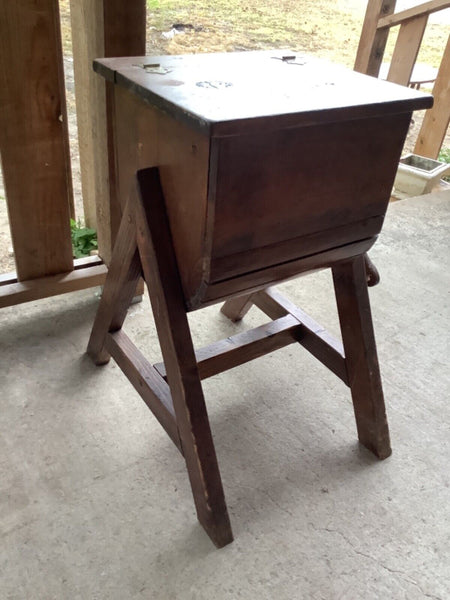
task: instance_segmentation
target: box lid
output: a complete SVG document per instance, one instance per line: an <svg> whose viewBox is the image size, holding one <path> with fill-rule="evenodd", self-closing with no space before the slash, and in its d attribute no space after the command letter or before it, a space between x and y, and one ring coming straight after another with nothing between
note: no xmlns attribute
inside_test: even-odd
<svg viewBox="0 0 450 600"><path fill-rule="evenodd" d="M300 125L331 122L412 111L432 106L433 96L402 86L363 75L321 59L283 50L256 52L115 58L94 60L94 69L108 80L123 87L172 116L212 136L229 136L263 130L296 127Z"/></svg>

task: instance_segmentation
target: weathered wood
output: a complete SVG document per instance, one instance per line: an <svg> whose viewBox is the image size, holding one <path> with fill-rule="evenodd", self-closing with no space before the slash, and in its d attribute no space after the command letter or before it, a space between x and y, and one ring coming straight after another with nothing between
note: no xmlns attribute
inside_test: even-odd
<svg viewBox="0 0 450 600"><path fill-rule="evenodd" d="M170 231L157 169L153 168L137 172L141 199L136 206L137 239L145 280L148 286L158 334L176 415L179 433L188 471L197 512L198 519L216 546L221 547L231 542L233 538L205 404L193 348L175 256L171 241Z"/></svg>
<svg viewBox="0 0 450 600"><path fill-rule="evenodd" d="M344 347L348 378L351 391L359 439L361 443L373 452L381 459L388 457L391 451L383 394L368 294L364 256L336 264L332 268L334 285Z"/></svg>
<svg viewBox="0 0 450 600"><path fill-rule="evenodd" d="M118 230L120 219L120 207L117 200L112 116L114 108L112 87L108 85L105 93L105 84L92 72L92 63L95 58L111 56L133 56L145 53L146 5L144 0L136 0L126 3L121 0L71 0L71 9L74 67L83 197L86 220L89 225L97 228L100 254L109 265L114 240Z"/></svg>
<svg viewBox="0 0 450 600"><path fill-rule="evenodd" d="M450 7L450 0L431 0L431 1L423 3L413 7L394 14L383 16L379 19L377 27L379 30L395 26L411 20L423 15L428 15Z"/></svg>
<svg viewBox="0 0 450 600"><path fill-rule="evenodd" d="M163 427L183 455L183 450L181 445L169 386L150 364L122 330L107 334L105 342L106 348L128 379Z"/></svg>
<svg viewBox="0 0 450 600"><path fill-rule="evenodd" d="M428 15L425 15L409 20L401 25L392 58L387 78L391 82L406 86L409 84L428 20Z"/></svg>
<svg viewBox="0 0 450 600"><path fill-rule="evenodd" d="M345 383L349 385L343 350L341 342L337 340L320 325L300 309L272 288L269 288L254 295L253 300L255 305L272 318L280 318L283 313L293 316L301 325L301 333L298 342Z"/></svg>
<svg viewBox="0 0 450 600"><path fill-rule="evenodd" d="M433 90L434 100L434 106L426 112L417 140L414 151L416 154L434 159L437 159L438 155L443 143L450 121L450 36L449 36Z"/></svg>
<svg viewBox="0 0 450 600"><path fill-rule="evenodd" d="M0 149L12 238L18 276L21 281L69 271L73 268L69 221L73 204L71 177L58 1L54 0L1 1L0 6Z"/></svg>
<svg viewBox="0 0 450 600"><path fill-rule="evenodd" d="M389 33L389 29L381 31L377 29L380 18L391 14L395 11L396 0L368 0L367 7L354 66L354 70L374 77L378 77Z"/></svg>
<svg viewBox="0 0 450 600"><path fill-rule="evenodd" d="M219 341L199 349L195 353L199 375L202 380L238 366L291 344L298 342L302 335L302 327L294 317L287 315L264 325ZM166 376L164 363L158 363L154 367L162 376Z"/></svg>
<svg viewBox="0 0 450 600"><path fill-rule="evenodd" d="M14 283L9 282L0 286L0 308L16 305L22 303L41 299L61 294L103 285L107 272L106 266L101 265L78 269L71 272L65 273Z"/></svg>

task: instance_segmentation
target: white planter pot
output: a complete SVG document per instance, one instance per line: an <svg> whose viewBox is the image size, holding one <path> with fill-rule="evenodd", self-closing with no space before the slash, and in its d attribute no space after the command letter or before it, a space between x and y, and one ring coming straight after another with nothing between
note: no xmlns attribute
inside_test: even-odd
<svg viewBox="0 0 450 600"><path fill-rule="evenodd" d="M431 192L432 188L438 183L440 179L450 173L450 164L444 163L414 154L408 154L401 158L394 184L395 189L406 194L416 196Z"/></svg>

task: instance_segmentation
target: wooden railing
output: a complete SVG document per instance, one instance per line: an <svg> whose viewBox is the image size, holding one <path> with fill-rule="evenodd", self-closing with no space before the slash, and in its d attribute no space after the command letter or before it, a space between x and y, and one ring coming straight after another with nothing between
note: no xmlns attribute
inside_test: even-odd
<svg viewBox="0 0 450 600"><path fill-rule="evenodd" d="M396 26L400 27L387 78L391 82L407 86L410 80L430 14L450 7L450 0L432 0L394 14L396 0L369 0L367 8L354 68L360 72L377 77L381 66L390 29ZM449 35L432 93L435 99L434 107L427 111L417 140L414 153L436 159L439 153L450 121L450 37Z"/></svg>
<svg viewBox="0 0 450 600"><path fill-rule="evenodd" d="M73 215L73 199L59 10L59 0L7 0L0 3L0 149L16 268L16 273L0 274L0 307L102 284L107 268L96 258L73 262L70 233L69 217ZM97 207L101 214L101 225L98 229L100 253L107 261L110 254L114 227L110 206L110 194L114 189L114 172L113 155L108 150L111 137L110 98L99 78L93 75L91 63L95 57L145 55L146 0L72 0L72 29L81 163L83 174L83 190L88 208Z"/></svg>

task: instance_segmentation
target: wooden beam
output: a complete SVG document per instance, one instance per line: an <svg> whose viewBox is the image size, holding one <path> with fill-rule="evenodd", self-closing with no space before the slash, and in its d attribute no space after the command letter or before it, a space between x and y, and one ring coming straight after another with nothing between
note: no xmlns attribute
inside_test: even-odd
<svg viewBox="0 0 450 600"><path fill-rule="evenodd" d="M23 0L0 2L0 149L17 273L21 281L72 270L72 253L69 221L73 202L71 176L58 0Z"/></svg>
<svg viewBox="0 0 450 600"><path fill-rule="evenodd" d="M417 140L414 151L416 154L434 159L437 159L438 155L443 143L450 121L450 36L449 36L437 77L433 90L434 102L434 106L426 112Z"/></svg>
<svg viewBox="0 0 450 600"><path fill-rule="evenodd" d="M14 283L9 283L0 286L0 308L19 304L65 293L84 289L89 287L93 287L103 285L106 277L107 269L105 265L99 265L56 275Z"/></svg>
<svg viewBox="0 0 450 600"><path fill-rule="evenodd" d="M389 33L388 29L381 31L377 30L377 28L380 17L386 16L391 14L395 11L396 0L368 0L367 7L354 66L354 70L363 73L376 77L378 77Z"/></svg>
<svg viewBox="0 0 450 600"><path fill-rule="evenodd" d="M298 342L337 376L347 385L349 385L344 353L342 343L329 334L324 328L296 306L272 288L268 288L265 290L254 294L252 298L254 304L270 317L278 319L286 314L293 316L301 325L301 335Z"/></svg>
<svg viewBox="0 0 450 600"><path fill-rule="evenodd" d="M106 348L149 408L163 427L179 450L183 454L180 440L169 386L165 381L150 364L122 330L106 335Z"/></svg>
<svg viewBox="0 0 450 600"><path fill-rule="evenodd" d="M410 20L402 24L400 28L392 58L388 75L387 80L391 82L406 86L409 84L428 20L428 15L424 15Z"/></svg>
<svg viewBox="0 0 450 600"><path fill-rule="evenodd" d="M83 269L89 267L99 266L103 264L102 260L97 256L89 256L82 258L78 259L74 259L73 264L74 271L75 270ZM0 286L5 285L16 283L19 281L16 272L10 272L6 273L0 274Z"/></svg>
<svg viewBox="0 0 450 600"><path fill-rule="evenodd" d="M146 8L144 0L134 0L128 3L121 0L71 0L72 31L75 81L83 197L87 225L97 228L100 255L109 264L114 240L117 233L120 220L120 207L116 197L115 158L114 150L112 117L114 108L112 93L108 85L105 93L105 82L92 71L92 60L102 57L145 55Z"/></svg>
<svg viewBox="0 0 450 600"><path fill-rule="evenodd" d="M395 14L390 14L379 19L377 29L380 30L395 26L424 15L429 15L433 13L450 7L450 0L431 0L431 1L423 3L419 5Z"/></svg>
<svg viewBox="0 0 450 600"><path fill-rule="evenodd" d="M200 378L204 379L238 366L293 343L300 341L302 333L302 327L294 317L287 315L271 322L214 343L195 351ZM166 376L164 363L158 363L154 367L162 376Z"/></svg>

